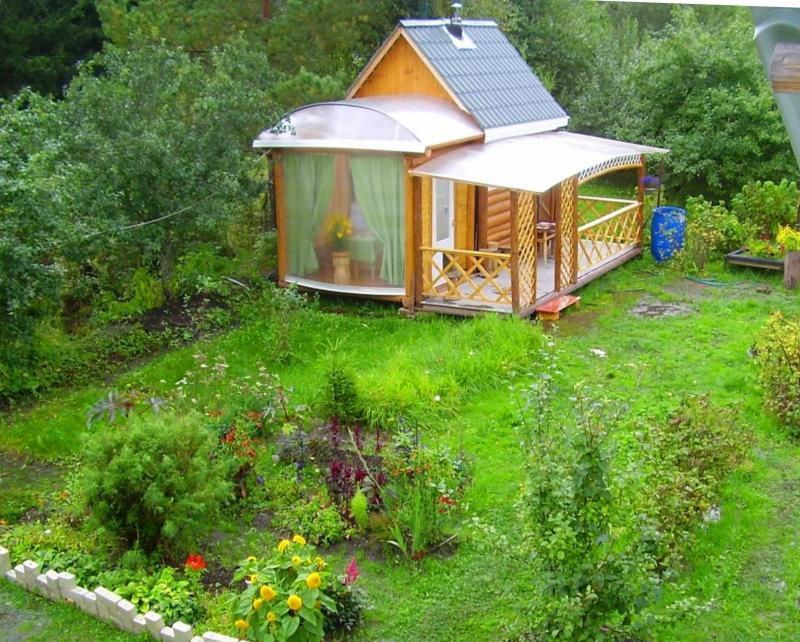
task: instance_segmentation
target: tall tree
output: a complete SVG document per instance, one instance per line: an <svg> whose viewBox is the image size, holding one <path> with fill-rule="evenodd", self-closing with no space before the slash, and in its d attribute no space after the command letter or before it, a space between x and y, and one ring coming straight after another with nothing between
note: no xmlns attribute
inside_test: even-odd
<svg viewBox="0 0 800 642"><path fill-rule="evenodd" d="M99 19L92 0L3 0L0 4L0 96L10 96L26 85L39 92L58 96L73 74L75 63L92 55L102 47L102 35Z"/></svg>

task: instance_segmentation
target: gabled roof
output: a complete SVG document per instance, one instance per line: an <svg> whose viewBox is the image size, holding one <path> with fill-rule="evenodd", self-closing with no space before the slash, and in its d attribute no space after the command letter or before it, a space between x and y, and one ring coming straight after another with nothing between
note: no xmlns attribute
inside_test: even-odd
<svg viewBox="0 0 800 642"><path fill-rule="evenodd" d="M406 37L416 51L432 69L458 104L471 114L486 133L487 141L514 135L553 130L568 125L568 116L494 22L489 20L466 20L462 22L463 38L459 41L447 31L448 20L434 20L401 20L400 25L377 54L376 58L382 57L399 35ZM370 63L350 90L350 97L366 79L374 65Z"/></svg>

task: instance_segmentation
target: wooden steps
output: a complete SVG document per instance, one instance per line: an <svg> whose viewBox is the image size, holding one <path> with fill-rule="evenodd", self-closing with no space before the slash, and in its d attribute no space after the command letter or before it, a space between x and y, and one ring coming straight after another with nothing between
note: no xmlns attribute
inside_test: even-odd
<svg viewBox="0 0 800 642"><path fill-rule="evenodd" d="M538 318L542 320L554 321L559 319L562 311L571 306L579 307L580 301L580 297L569 295L560 295L543 304L535 307L534 310Z"/></svg>

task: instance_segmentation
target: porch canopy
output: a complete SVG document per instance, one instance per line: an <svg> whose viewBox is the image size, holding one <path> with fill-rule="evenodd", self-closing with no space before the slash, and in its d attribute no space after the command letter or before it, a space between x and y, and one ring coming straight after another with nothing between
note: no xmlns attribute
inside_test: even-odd
<svg viewBox="0 0 800 642"><path fill-rule="evenodd" d="M442 154L411 170L412 175L444 179L483 186L542 194L563 181L577 175L583 180L617 168L639 164L640 155L669 153L666 149L623 142L562 131L555 131L510 138L484 144L473 143Z"/></svg>
<svg viewBox="0 0 800 642"><path fill-rule="evenodd" d="M290 114L274 127L264 130L253 142L253 148L276 148L358 150L413 153L424 153L429 149L483 138L483 131L470 115L444 100L422 95L387 95L314 104L300 108Z"/></svg>

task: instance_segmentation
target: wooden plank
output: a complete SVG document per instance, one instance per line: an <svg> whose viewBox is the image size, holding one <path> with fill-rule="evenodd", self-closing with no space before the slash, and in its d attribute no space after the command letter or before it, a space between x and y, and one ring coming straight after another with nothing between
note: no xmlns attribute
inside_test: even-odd
<svg viewBox="0 0 800 642"><path fill-rule="evenodd" d="M283 162L281 153L276 151L272 151L273 165L273 178L274 182L276 222L278 274L278 283L284 285L288 270L287 234L286 221Z"/></svg>
<svg viewBox="0 0 800 642"><path fill-rule="evenodd" d="M422 94L442 99L454 104L460 108L466 110L464 106L450 90L447 85L419 51L411 40L406 37L401 29L398 35L373 65L367 69L367 73L356 81L348 94L348 98L386 95L409 94Z"/></svg>
<svg viewBox="0 0 800 642"><path fill-rule="evenodd" d="M574 305L578 307L580 303L580 297L567 294L565 295L560 295L544 303L535 306L534 310L538 317L543 320L559 320L562 311Z"/></svg>
<svg viewBox="0 0 800 642"><path fill-rule="evenodd" d="M800 92L800 44L790 43L778 43L775 47L769 66L769 74L772 87L776 92L789 93L795 93Z"/></svg>
<svg viewBox="0 0 800 642"><path fill-rule="evenodd" d="M512 309L515 314L520 313L519 276L519 268L518 264L519 260L517 219L518 199L518 192L511 192L510 204L511 216L511 279L512 301Z"/></svg>
<svg viewBox="0 0 800 642"><path fill-rule="evenodd" d="M644 181L646 166L646 158L643 153L640 158L641 162L637 175L638 184L637 185L637 198L639 205L637 213L638 232L637 235L637 245L643 245L644 221L644 204L645 198L644 185Z"/></svg>

